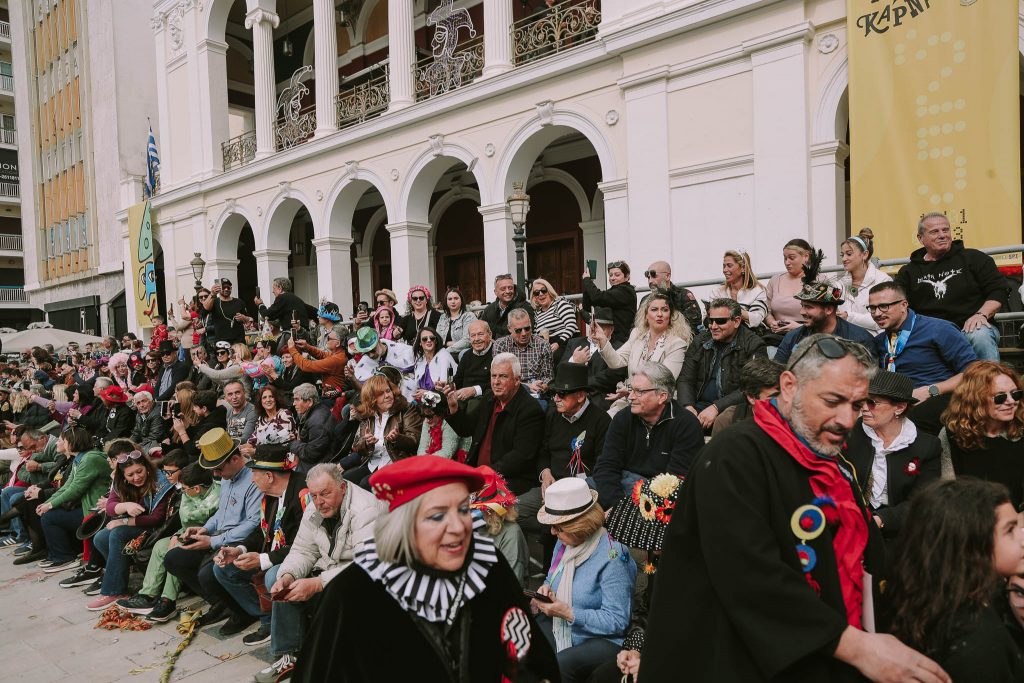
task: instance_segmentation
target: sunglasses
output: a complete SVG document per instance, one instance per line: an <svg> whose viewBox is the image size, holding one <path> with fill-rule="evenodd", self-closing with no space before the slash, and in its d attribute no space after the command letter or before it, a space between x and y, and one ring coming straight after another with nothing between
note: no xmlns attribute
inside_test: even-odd
<svg viewBox="0 0 1024 683"><path fill-rule="evenodd" d="M413 296L409 298L411 299L409 300L418 302L422 301L425 301L427 297L423 296Z"/></svg>
<svg viewBox="0 0 1024 683"><path fill-rule="evenodd" d="M877 310L883 313L887 313L891 307L895 305L907 301L904 299L900 299L892 302L874 305L870 305L870 304L866 307L869 313L874 314Z"/></svg>
<svg viewBox="0 0 1024 683"><path fill-rule="evenodd" d="M549 292L546 288L540 288L532 291L532 296L537 297L535 296L545 295Z"/></svg>
<svg viewBox="0 0 1024 683"><path fill-rule="evenodd" d="M532 331L532 326L527 326L515 328L511 330L513 334L519 334Z"/></svg>
<svg viewBox="0 0 1024 683"><path fill-rule="evenodd" d="M162 470L166 475L171 476L177 474L182 470L179 468L163 467Z"/></svg>
<svg viewBox="0 0 1024 683"><path fill-rule="evenodd" d="M138 450L134 450L130 452L118 454L116 457L116 462L119 464L123 464L131 460L137 460L143 457L143 453Z"/></svg>
<svg viewBox="0 0 1024 683"><path fill-rule="evenodd" d="M1009 399L1015 402L1020 402L1024 396L1024 390L1019 389L1009 392L1000 392L992 396L993 402L997 405L1003 405Z"/></svg>
<svg viewBox="0 0 1024 683"><path fill-rule="evenodd" d="M800 355L788 365L788 370L792 371L807 354L813 348L817 348L821 354L830 360L837 360L846 356L848 352L844 346L835 339L830 337L817 339L814 344L809 344Z"/></svg>
<svg viewBox="0 0 1024 683"><path fill-rule="evenodd" d="M159 362L158 360L154 359L148 359L144 362L146 362L146 364L155 364ZM163 355L167 355L169 354L165 354Z"/></svg>
<svg viewBox="0 0 1024 683"><path fill-rule="evenodd" d="M376 305L379 306L386 306L390 305L390 301L391 300L387 299L376 300Z"/></svg>
<svg viewBox="0 0 1024 683"><path fill-rule="evenodd" d="M645 277L649 279L657 277L660 274L667 274L667 271L662 271L648 270L644 272Z"/></svg>
<svg viewBox="0 0 1024 683"><path fill-rule="evenodd" d="M420 341L421 343L432 342L436 342L438 338L431 336L420 337Z"/></svg>
<svg viewBox="0 0 1024 683"><path fill-rule="evenodd" d="M554 390L554 395L559 398L564 398L569 395L575 394L578 390L574 391L570 391Z"/></svg>
<svg viewBox="0 0 1024 683"><path fill-rule="evenodd" d="M625 265L625 261L614 261L607 264L607 270L616 269L622 269Z"/></svg>
<svg viewBox="0 0 1024 683"><path fill-rule="evenodd" d="M713 324L715 325L722 326L734 319L735 318L729 317L708 317L707 320L709 325Z"/></svg>
<svg viewBox="0 0 1024 683"><path fill-rule="evenodd" d="M216 351L216 355L226 354L224 355L226 355L230 353L230 351L222 349L220 349Z"/></svg>
<svg viewBox="0 0 1024 683"><path fill-rule="evenodd" d="M207 295L199 295L198 298L200 300L205 300L209 298L209 296Z"/></svg>

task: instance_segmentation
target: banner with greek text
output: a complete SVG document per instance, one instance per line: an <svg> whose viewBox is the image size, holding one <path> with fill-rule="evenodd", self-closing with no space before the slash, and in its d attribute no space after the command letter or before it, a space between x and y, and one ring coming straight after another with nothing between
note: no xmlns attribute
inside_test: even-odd
<svg viewBox="0 0 1024 683"><path fill-rule="evenodd" d="M131 261L128 265L133 281L133 296L137 320L140 327L147 328L154 327L151 316L158 314L157 291L157 282L155 266L155 250L151 209L149 201L129 207L128 218L130 255Z"/></svg>
<svg viewBox="0 0 1024 683"><path fill-rule="evenodd" d="M916 224L926 212L945 212L957 239L964 239L966 246L980 248L1014 244L1022 242L1019 125L1018 3L1005 0L848 0L849 88L851 160L851 232L867 226L873 229L881 258L905 257L918 246ZM1010 262L1011 256L995 257L998 263Z"/></svg>

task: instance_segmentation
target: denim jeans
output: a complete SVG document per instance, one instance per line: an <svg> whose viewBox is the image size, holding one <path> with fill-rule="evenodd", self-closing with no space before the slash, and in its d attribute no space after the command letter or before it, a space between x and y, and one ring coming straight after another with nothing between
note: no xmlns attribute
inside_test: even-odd
<svg viewBox="0 0 1024 683"><path fill-rule="evenodd" d="M270 627L271 615L262 613L257 592L250 580L259 570L240 570L232 564L221 567L214 564L212 568L213 574L217 581L244 612L250 616L260 618L261 626Z"/></svg>
<svg viewBox="0 0 1024 683"><path fill-rule="evenodd" d="M964 333L970 343L973 347L979 359L996 361L1000 361L999 346L1000 335L995 325L990 326L984 326L970 333Z"/></svg>
<svg viewBox="0 0 1024 683"><path fill-rule="evenodd" d="M594 637L560 651L556 654L563 683L585 683L594 669L609 660L614 660L621 647L608 639ZM556 646L553 631L552 618L542 614L538 614L535 619L541 631L548 640L554 650Z"/></svg>
<svg viewBox="0 0 1024 683"><path fill-rule="evenodd" d="M319 602L322 593L317 593L309 600L305 602L290 602L284 601L274 602L272 608L271 633L271 653L273 657L278 658L286 654L296 655L301 649L310 618ZM269 591L277 579L280 565L275 565L265 574L265 585Z"/></svg>
<svg viewBox="0 0 1024 683"><path fill-rule="evenodd" d="M47 512L40 517L40 522L47 546L47 559L57 564L69 561L75 558L82 548L81 541L77 540L75 533L84 518L81 507L76 504L73 510L67 510L60 508L55 508Z"/></svg>
<svg viewBox="0 0 1024 683"><path fill-rule="evenodd" d="M128 558L123 551L125 545L134 538L143 533L145 529L128 525L121 525L112 529L102 528L92 539L93 546L98 554L105 560L105 569L102 581L101 594L107 596L115 596L127 594L130 565Z"/></svg>
<svg viewBox="0 0 1024 683"><path fill-rule="evenodd" d="M9 486L0 491L0 515L7 513L15 503L23 497L25 487ZM19 542L24 542L28 540L26 531L19 517L15 517L10 524L13 534Z"/></svg>

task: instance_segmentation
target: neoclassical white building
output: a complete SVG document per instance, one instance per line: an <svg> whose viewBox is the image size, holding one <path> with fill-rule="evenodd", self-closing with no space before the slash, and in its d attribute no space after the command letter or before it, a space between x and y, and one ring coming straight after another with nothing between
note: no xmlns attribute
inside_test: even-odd
<svg viewBox="0 0 1024 683"><path fill-rule="evenodd" d="M403 295L411 283L460 284L471 298L487 298L494 275L516 271L511 220L505 199L523 181L533 201L527 224L527 271L576 292L584 261L626 260L637 275L653 260L668 260L676 280L716 277L723 249L745 247L761 272L781 267L780 247L791 237L804 237L833 257L847 227L846 165L848 154L846 0L563 0L550 8L541 0L162 0L154 5L162 187L155 201L168 301L192 292L191 260L196 252L207 262L205 281L228 276L246 298L275 276L292 275L298 292L312 302L326 296L347 311L385 284Z"/></svg>

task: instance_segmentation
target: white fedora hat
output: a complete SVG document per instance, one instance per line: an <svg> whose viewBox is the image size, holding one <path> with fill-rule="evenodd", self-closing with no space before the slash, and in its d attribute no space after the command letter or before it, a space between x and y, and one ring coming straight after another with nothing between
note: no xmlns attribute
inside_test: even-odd
<svg viewBox="0 0 1024 683"><path fill-rule="evenodd" d="M590 489L585 480L574 477L568 477L557 481L550 485L544 494L544 503L537 513L537 519L540 523L548 525L558 525L572 520L589 510L597 501L598 493Z"/></svg>

